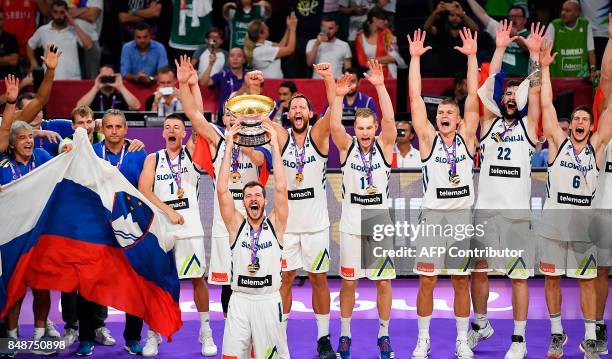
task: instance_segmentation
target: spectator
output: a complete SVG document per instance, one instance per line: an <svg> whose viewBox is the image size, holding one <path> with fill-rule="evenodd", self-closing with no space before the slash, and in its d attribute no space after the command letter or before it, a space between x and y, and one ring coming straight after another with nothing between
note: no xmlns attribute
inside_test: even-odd
<svg viewBox="0 0 612 359"><path fill-rule="evenodd" d="M364 93L358 91L359 81L362 76L360 71L356 68L350 68L345 71L351 75L351 86L350 90L344 98L343 103L343 114L342 119L344 123L353 123L356 110L360 108L369 108L376 116L378 119L378 112L374 100L369 96ZM323 112L323 115L327 110L329 104L327 104Z"/></svg>
<svg viewBox="0 0 612 359"><path fill-rule="evenodd" d="M168 66L160 69L157 75L157 89L154 94L147 98L145 105L148 111L157 112L159 116L165 117L170 114L178 112L182 112L182 105L178 97L178 90L176 87L176 77L173 71Z"/></svg>
<svg viewBox="0 0 612 359"><path fill-rule="evenodd" d="M548 165L548 152L549 152L548 148L542 148L544 143L545 142L538 142L536 146L536 150L532 157L532 167L537 168L546 168ZM566 118L559 118L559 124L561 128L565 133L568 137L570 134L570 120Z"/></svg>
<svg viewBox="0 0 612 359"><path fill-rule="evenodd" d="M82 106L88 106L94 111L105 111L108 109L118 109L124 111L132 110L133 111L138 111L141 105L138 99L124 85L120 74L115 72L112 65L105 65L100 68L100 71L95 80L94 84L90 90L77 101L77 107Z"/></svg>
<svg viewBox="0 0 612 359"><path fill-rule="evenodd" d="M313 39L308 42L306 48L306 62L309 67L319 63L327 63L331 64L334 71L334 77L337 78L341 76L344 69L348 69L351 65L351 60L352 56L350 47L347 42L341 40L336 37L338 27L334 16L324 16L321 22L321 30L316 39ZM313 71L312 78L322 78L317 73Z"/></svg>
<svg viewBox="0 0 612 359"><path fill-rule="evenodd" d="M246 59L245 58L244 51L240 48L232 48L229 53L229 68L210 76L216 57L212 58L207 67L200 78L199 83L203 88L204 86L217 88L219 91L219 101L217 107L217 112L222 118L224 104L233 92L238 91L243 85L245 74L246 73L245 66Z"/></svg>
<svg viewBox="0 0 612 359"><path fill-rule="evenodd" d="M19 54L22 58L27 56L26 52L27 42L37 29L37 14L39 10L43 18L49 18L49 10L47 6L47 1L2 1L2 8L5 15L4 24L4 30L16 36L18 42Z"/></svg>
<svg viewBox="0 0 612 359"><path fill-rule="evenodd" d="M243 48L244 46L244 40L247 34L248 29L248 25L251 21L258 20L267 20L271 14L271 6L267 1L259 0L238 0L236 1L231 1L223 5L223 16L228 22L230 29L230 48L238 47Z"/></svg>
<svg viewBox="0 0 612 359"><path fill-rule="evenodd" d="M19 49L17 39L14 35L4 30L4 22L5 14L2 8L0 6L0 78L5 78L9 74L16 74L18 73Z"/></svg>
<svg viewBox="0 0 612 359"><path fill-rule="evenodd" d="M52 21L47 24L40 27L36 31L28 41L27 48L27 52L30 63L32 69L39 69L40 66L35 54L34 49L41 47L47 49L49 44L53 44L58 45L63 54L62 59L59 63L55 73L55 80L81 80L81 74L77 43L86 50L92 49L93 44L91 38L85 33L68 12L67 5L63 0L54 0L51 9L51 13Z"/></svg>
<svg viewBox="0 0 612 359"><path fill-rule="evenodd" d="M290 78L305 78L310 76L309 69L306 63L306 45L309 40L316 38L320 30L320 21L327 3L331 1L338 1L336 0L322 0L314 1L294 0L284 1L288 4L290 9L294 9L299 26L299 30L296 34L296 43L295 50L292 55L288 56L284 64L284 68L285 77Z"/></svg>
<svg viewBox="0 0 612 359"><path fill-rule="evenodd" d="M373 2L373 7L377 7L381 8L387 12L388 16L389 27L393 30L394 26L394 17L396 10L396 0L376 0L374 1Z"/></svg>
<svg viewBox="0 0 612 359"><path fill-rule="evenodd" d="M519 36L516 41L512 42L507 48L503 58L502 67L506 72L508 76L519 77L526 77L528 73L529 51L523 43L523 39L527 39L531 33L526 27L527 22L526 9L521 6L513 5L508 9L508 19L512 24L512 29L511 36ZM497 27L499 29L500 23L489 16L482 7L478 4L477 0L468 0L468 3L474 13L483 24L487 33L495 40Z"/></svg>
<svg viewBox="0 0 612 359"><path fill-rule="evenodd" d="M381 8L375 7L367 14L367 21L363 23L362 29L357 35L355 41L355 53L360 67L366 69L368 59L376 58L383 67L383 73L386 78L397 78L397 61L399 57L395 48L396 40L392 33L388 27L388 13Z"/></svg>
<svg viewBox="0 0 612 359"><path fill-rule="evenodd" d="M104 136L99 132L96 131L96 127L93 115L93 110L87 106L77 105L77 107L71 111L71 123L72 129L82 128L86 130L89 141L92 145L100 142L104 140ZM59 145L58 151L61 153L72 149L73 135L71 135L64 138Z"/></svg>
<svg viewBox="0 0 612 359"><path fill-rule="evenodd" d="M511 7L516 6L520 6L525 9L527 8L527 0L487 0L486 2L485 9L486 13L493 17L501 19L509 13Z"/></svg>
<svg viewBox="0 0 612 359"><path fill-rule="evenodd" d="M360 30L363 24L367 19L367 15L370 8L369 4L370 4L369 0L340 0L339 4L340 4L339 12L342 14L351 16L349 18L348 41L352 43L355 39L357 34Z"/></svg>
<svg viewBox="0 0 612 359"><path fill-rule="evenodd" d="M607 17L610 12L612 12L612 7L609 0L590 0L588 1L582 1L580 4L583 17L587 19L592 29L594 41L594 45L598 68L601 68L601 62L606 45L608 41L608 21Z"/></svg>
<svg viewBox="0 0 612 359"><path fill-rule="evenodd" d="M403 121L396 122L397 131L396 144L393 155L397 168L421 168L421 160L419 150L410 145L414 137L414 132L411 123Z"/></svg>
<svg viewBox="0 0 612 359"><path fill-rule="evenodd" d="M84 74L82 78L89 79L94 79L98 73L100 68L101 50L99 42L99 38L101 33L102 27L104 4L104 0L90 0L77 2L78 5L71 5L75 2L65 0L70 6L68 10L70 15L75 21L92 40L92 47L84 52L82 57Z"/></svg>
<svg viewBox="0 0 612 359"><path fill-rule="evenodd" d="M460 37L460 32L463 27L467 27L473 31L478 31L478 26L472 19L467 16L459 3L455 1L452 3L440 2L432 14L427 19L424 25L424 29L433 36L434 50L438 60L437 75L442 76L453 76L455 73L465 71L467 64L467 57L455 50L455 46L462 47L462 41Z"/></svg>
<svg viewBox="0 0 612 359"><path fill-rule="evenodd" d="M119 2L122 6L118 16L120 21L124 26L125 34L126 38L131 37L133 31L135 31L139 24L143 22L147 23L149 26L151 34L156 35L158 30L158 20L162 11L162 4L160 0L124 0Z"/></svg>
<svg viewBox="0 0 612 359"><path fill-rule="evenodd" d="M166 50L161 43L151 39L150 26L145 23L139 23L134 30L134 40L124 44L121 53L121 75L125 80L149 86L155 81L155 76L159 69L168 65Z"/></svg>
<svg viewBox="0 0 612 359"><path fill-rule="evenodd" d="M34 146L38 148L42 148L52 156L56 156L58 153L58 145L61 139L72 134L73 130L70 121L61 119L43 120L43 112L41 109L34 119L29 123L33 130L51 131L53 132L50 137L45 138L41 137L36 137L34 140ZM22 110L37 97L34 93L22 93L17 100L17 109Z"/></svg>
<svg viewBox="0 0 612 359"><path fill-rule="evenodd" d="M273 111L270 116L272 120L284 126L289 126L291 125L287 117L287 114L289 110L289 102L293 95L297 92L297 88L294 82L290 81L285 81L280 84L278 91L279 99L275 101L276 105Z"/></svg>
<svg viewBox="0 0 612 359"><path fill-rule="evenodd" d="M190 56L197 50L202 40L209 30L212 24L209 14L212 10L212 0L183 0L179 1L172 1L172 24L169 45L174 50L174 58L178 58L184 54Z"/></svg>
<svg viewBox="0 0 612 359"><path fill-rule="evenodd" d="M463 114L464 105L467 97L467 87L466 72L460 72L455 74L454 81L454 87L442 93L442 95L453 99L459 106L461 114Z"/></svg>
<svg viewBox="0 0 612 359"><path fill-rule="evenodd" d="M254 70L262 71L264 78L283 78L284 76L282 71L280 58L291 55L295 49L296 38L297 18L293 12L287 18L286 22L287 27L284 35L279 44L266 40L269 36L269 30L267 25L261 20L255 20L249 23L247 35L245 39L244 49L248 65L252 66Z"/></svg>
<svg viewBox="0 0 612 359"><path fill-rule="evenodd" d="M553 46L552 53L557 52L558 54L550 67L551 76L556 77L590 77L592 80L598 76L597 71L594 47L593 30L588 20L580 17L580 6L577 0L568 0L563 3L561 11L561 17L554 20L550 23L547 29L546 35L549 40L553 42Z"/></svg>
<svg viewBox="0 0 612 359"><path fill-rule="evenodd" d="M192 65L196 66L196 61L199 77L201 77L208 66L211 62L212 56L214 56L214 60L212 60L212 67L209 75L212 76L226 68L228 64L228 52L222 49L223 42L223 33L219 28L211 27L207 33L204 46L197 51L192 59Z"/></svg>

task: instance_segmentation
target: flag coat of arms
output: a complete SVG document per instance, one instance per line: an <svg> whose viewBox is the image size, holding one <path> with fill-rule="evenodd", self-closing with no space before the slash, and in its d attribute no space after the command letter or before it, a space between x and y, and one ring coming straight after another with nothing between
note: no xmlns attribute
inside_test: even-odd
<svg viewBox="0 0 612 359"><path fill-rule="evenodd" d="M0 194L0 280L0 317L4 317L8 309L24 294L28 287L68 292L77 291L84 297L103 305L110 306L142 318L154 330L170 338L182 325L179 304L179 285L176 267L171 251L176 240L175 229L166 216L133 187L114 166L96 156L84 130L76 129L73 150L48 162L29 174L5 186Z"/></svg>

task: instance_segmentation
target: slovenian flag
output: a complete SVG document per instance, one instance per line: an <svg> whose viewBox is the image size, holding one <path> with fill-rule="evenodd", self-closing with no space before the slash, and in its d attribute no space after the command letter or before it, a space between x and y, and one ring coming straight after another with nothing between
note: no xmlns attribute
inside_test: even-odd
<svg viewBox="0 0 612 359"><path fill-rule="evenodd" d="M89 300L118 309L142 318L154 330L169 338L182 326L179 304L179 285L176 267L171 251L176 239L173 231L178 227L171 224L163 213L143 197L114 166L96 156L84 130L78 128L74 137L74 149L53 159L27 175L5 186L0 194L0 255L2 270L0 277L0 317L4 317L10 307L24 295L27 287L68 292L76 291Z"/></svg>
<svg viewBox="0 0 612 359"><path fill-rule="evenodd" d="M506 74L504 70L501 70L500 72L489 76L482 86L478 89L478 94L481 101L484 106L498 117L501 117L501 112L500 108L502 98L504 93ZM516 103L521 116L525 116L527 113L529 82L531 76L532 76L536 73L534 72L520 83L515 95Z"/></svg>

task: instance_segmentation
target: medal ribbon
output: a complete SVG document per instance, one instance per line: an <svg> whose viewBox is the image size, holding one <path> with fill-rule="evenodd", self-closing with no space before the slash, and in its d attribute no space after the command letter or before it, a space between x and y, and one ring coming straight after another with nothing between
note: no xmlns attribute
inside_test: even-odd
<svg viewBox="0 0 612 359"><path fill-rule="evenodd" d="M175 172L169 156L166 150L164 150L166 158L167 163L178 189L182 188L181 187L181 172L182 174L181 159L183 150L181 148L181 150L178 156L178 170L179 171Z"/></svg>
<svg viewBox="0 0 612 359"><path fill-rule="evenodd" d="M259 239L263 226L264 223L266 219L264 218L257 231L257 232L253 231L252 225L249 231L251 242L251 263L256 263L257 259L257 254L258 250L257 245L259 241Z"/></svg>
<svg viewBox="0 0 612 359"><path fill-rule="evenodd" d="M369 152L369 158L367 161L360 145L358 143L358 148L361 159L364 166L364 170L366 173L367 177L368 185L372 185L373 184L372 171L372 160L374 149L373 145Z"/></svg>
<svg viewBox="0 0 612 359"><path fill-rule="evenodd" d="M19 164L13 159L10 160L10 165L13 177L13 180L17 180L19 178L23 176L19 167ZM34 161L34 157L32 154L32 157L27 165L28 165L30 169L29 169L28 173L35 169L36 166Z"/></svg>
<svg viewBox="0 0 612 359"><path fill-rule="evenodd" d="M125 143L122 148L122 149L119 160L116 165L116 167L120 170L124 158L126 145ZM106 152L107 150L104 143L102 146L102 159L105 160L106 160Z"/></svg>
<svg viewBox="0 0 612 359"><path fill-rule="evenodd" d="M575 148L574 145L571 145L573 155L577 165L578 165L580 171L585 181L587 181L586 175L587 176L588 169L586 166L582 166L582 163L579 157L579 153L577 153ZM590 144L587 144L588 147L590 147Z"/></svg>
<svg viewBox="0 0 612 359"><path fill-rule="evenodd" d="M238 172L238 158L240 150L238 146L236 145L235 144L232 150L232 154L231 171L235 173L236 172Z"/></svg>
<svg viewBox="0 0 612 359"><path fill-rule="evenodd" d="M290 131L290 133L292 141L292 147L294 148L294 152L297 170L299 174L303 173L303 171L305 163L305 150L308 143L308 133L307 135L303 146L301 152L298 150L296 140L293 131Z"/></svg>
<svg viewBox="0 0 612 359"><path fill-rule="evenodd" d="M457 143L456 138L456 134L451 145L452 149L452 152L449 152L448 148L446 146L443 140L441 138L442 145L445 152L446 153L447 161L450 165L451 175L455 175L456 173L456 145Z"/></svg>
<svg viewBox="0 0 612 359"><path fill-rule="evenodd" d="M516 119L514 119L512 123L507 127L504 120L504 123L503 121L504 131L498 134L500 135L500 136L502 140L503 141L505 134L509 132L512 132L513 128L518 124L518 120Z"/></svg>

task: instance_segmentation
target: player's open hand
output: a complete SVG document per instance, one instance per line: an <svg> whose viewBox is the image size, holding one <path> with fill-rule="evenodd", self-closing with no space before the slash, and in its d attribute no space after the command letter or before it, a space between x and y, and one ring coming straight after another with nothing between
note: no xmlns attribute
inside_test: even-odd
<svg viewBox="0 0 612 359"><path fill-rule="evenodd" d="M460 47L456 46L453 48L465 55L468 56L476 55L477 51L477 39L478 33L475 31L473 36L469 28L464 27L459 33L460 37L463 42L463 46Z"/></svg>
<svg viewBox="0 0 612 359"><path fill-rule="evenodd" d="M540 63L541 67L549 67L550 65L554 60L557 54L557 51L553 54L551 54L553 45L551 41L545 40L543 42L542 49L541 47L539 58L540 56Z"/></svg>
<svg viewBox="0 0 612 359"><path fill-rule="evenodd" d="M426 31L419 29L415 30L412 39L409 34L407 37L409 43L409 47L410 55L415 57L419 57L426 53L427 51L431 50L431 46L424 47L424 43L426 36Z"/></svg>
<svg viewBox="0 0 612 359"><path fill-rule="evenodd" d="M497 48L501 48L505 49L514 41L519 37L517 36L512 36L512 27L513 23L511 21L503 20L500 22L500 26L496 30L495 40Z"/></svg>
<svg viewBox="0 0 612 359"><path fill-rule="evenodd" d="M542 46L542 42L543 40L546 27L542 23L542 26L539 22L536 24L531 23L531 32L529 38L525 42L525 44L529 50L529 52L535 54L539 52Z"/></svg>
<svg viewBox="0 0 612 359"><path fill-rule="evenodd" d="M10 74L6 76L4 81L6 90L5 94L6 98L7 101L12 102L16 100L19 92L19 79L13 75L11 74Z"/></svg>
<svg viewBox="0 0 612 359"><path fill-rule="evenodd" d="M364 77L374 86L384 86L384 76L381 64L375 59L369 59L368 62L368 67L370 70L370 74L364 72Z"/></svg>
<svg viewBox="0 0 612 359"><path fill-rule="evenodd" d="M54 70L57 66L59 58L60 57L62 53L57 46L58 45L52 44L47 45L47 50L44 57L42 55L41 59L44 63L46 65L47 69L51 69Z"/></svg>
<svg viewBox="0 0 612 359"><path fill-rule="evenodd" d="M336 81L336 93L335 91L336 96L339 96L344 97L350 91L352 75L345 73Z"/></svg>
<svg viewBox="0 0 612 359"><path fill-rule="evenodd" d="M189 79L191 75L190 70L190 66L188 65L191 65L189 57L185 55L181 55L180 58L180 62L176 60L175 59L175 63L177 71L177 80L181 83L188 83Z"/></svg>
<svg viewBox="0 0 612 359"><path fill-rule="evenodd" d="M278 146L277 133L275 129L272 125L268 123L262 122L261 127L262 125L262 129L264 129L268 135L270 140L270 145L273 149L274 148Z"/></svg>

